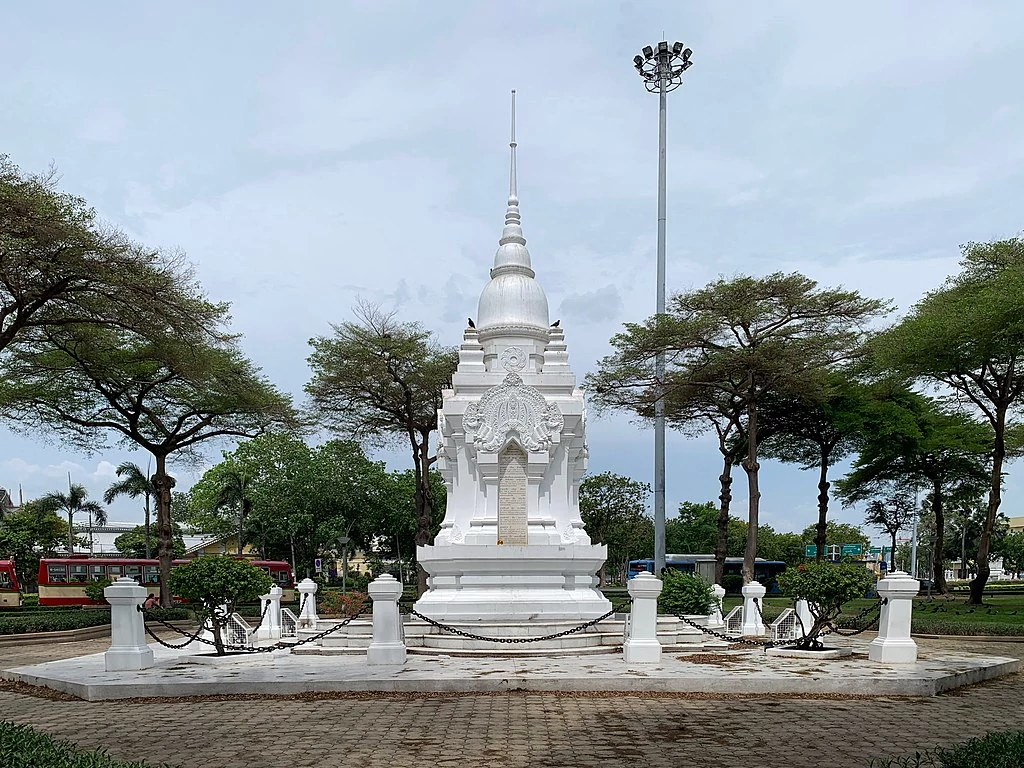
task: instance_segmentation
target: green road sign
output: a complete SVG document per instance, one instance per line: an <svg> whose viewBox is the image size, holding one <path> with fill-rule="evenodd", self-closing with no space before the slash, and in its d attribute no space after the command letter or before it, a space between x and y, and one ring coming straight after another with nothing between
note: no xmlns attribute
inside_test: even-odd
<svg viewBox="0 0 1024 768"><path fill-rule="evenodd" d="M882 548L880 547L870 547L868 551L869 554L874 555L878 555L882 553Z"/></svg>
<svg viewBox="0 0 1024 768"><path fill-rule="evenodd" d="M841 547L841 556L855 556L863 554L863 545L859 544L843 544Z"/></svg>
<svg viewBox="0 0 1024 768"><path fill-rule="evenodd" d="M805 557L810 558L816 557L817 553L817 546L812 544L813 545L805 545Z"/></svg>

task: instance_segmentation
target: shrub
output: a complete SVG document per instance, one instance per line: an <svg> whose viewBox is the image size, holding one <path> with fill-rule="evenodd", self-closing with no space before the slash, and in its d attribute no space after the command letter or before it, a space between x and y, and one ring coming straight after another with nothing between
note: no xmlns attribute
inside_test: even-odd
<svg viewBox="0 0 1024 768"><path fill-rule="evenodd" d="M75 611L41 612L5 615L0 615L0 635L40 632L66 631L110 624L110 612L105 610L93 610L85 611L77 610Z"/></svg>
<svg viewBox="0 0 1024 768"><path fill-rule="evenodd" d="M87 597L95 603L106 604L106 600L104 594L104 589L112 584L112 580L107 578L88 582L84 590Z"/></svg>
<svg viewBox="0 0 1024 768"><path fill-rule="evenodd" d="M712 612L719 605L711 586L701 576L691 573L685 573L672 569L667 569L662 573L663 588L658 600L659 613L678 615L693 614L706 615Z"/></svg>
<svg viewBox="0 0 1024 768"><path fill-rule="evenodd" d="M1024 731L1011 731L990 733L985 736L956 744L949 748L938 748L908 757L871 761L871 768L1019 768L1024 765Z"/></svg>
<svg viewBox="0 0 1024 768"><path fill-rule="evenodd" d="M810 630L797 644L801 647L807 648L820 646L819 634L841 614L843 604L860 597L874 584L874 576L860 564L836 564L825 562L811 562L788 569L779 575L779 585L785 595L794 599L804 599L808 601L814 622Z"/></svg>
<svg viewBox="0 0 1024 768"><path fill-rule="evenodd" d="M200 621L210 621L213 629L215 647L218 655L225 655L222 632L228 616L222 609L223 604L232 605L256 600L271 589L272 581L267 572L244 561L225 556L203 556L172 569L169 585L172 593L196 604L196 611Z"/></svg>
<svg viewBox="0 0 1024 768"><path fill-rule="evenodd" d="M738 574L730 574L726 575L723 575L721 586L725 589L728 594L736 594L740 593L743 585L743 577Z"/></svg>
<svg viewBox="0 0 1024 768"><path fill-rule="evenodd" d="M369 595L363 592L350 591L346 593L334 590L327 590L323 594L317 593L317 608L318 614L346 617L354 616L369 608Z"/></svg>
<svg viewBox="0 0 1024 768"><path fill-rule="evenodd" d="M149 768L149 764L142 762L124 762L111 758L101 751L81 751L71 742L59 740L26 726L0 721L0 764L7 768Z"/></svg>

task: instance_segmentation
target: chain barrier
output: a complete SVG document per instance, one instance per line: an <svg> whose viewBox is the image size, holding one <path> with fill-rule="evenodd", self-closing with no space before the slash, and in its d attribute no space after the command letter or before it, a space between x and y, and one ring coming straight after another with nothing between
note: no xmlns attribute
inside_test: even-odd
<svg viewBox="0 0 1024 768"><path fill-rule="evenodd" d="M254 647L222 644L222 649L237 652L258 654L293 648L317 641L341 629L366 612L362 610L337 624L311 636L292 643L278 642L269 646ZM208 628L205 620L195 633L191 634L163 620L153 617L148 617L150 621L154 622L189 639L180 645L171 644L161 639L155 635L148 623L145 626L147 633L160 644L171 649L180 650L192 642L197 642L216 647L215 641L205 639L199 636ZM146 617L147 612L140 604L137 609ZM307 601L303 600L303 607Z"/></svg>
<svg viewBox="0 0 1024 768"><path fill-rule="evenodd" d="M856 616L848 620L829 623L827 629L820 633L819 638L829 634L834 634L844 637L850 637L858 635L874 627L879 619L882 606L888 604L888 598L883 598L863 610ZM857 622L875 612L879 615L873 616L863 627L855 628Z"/></svg>
<svg viewBox="0 0 1024 768"><path fill-rule="evenodd" d="M864 626L851 632L842 631L850 628L859 621L875 611L880 612L881 606L888 602L887 598L878 601L865 609L852 619L842 622L845 626L829 623L828 628L809 641L812 645L821 646L820 638L832 633L845 637L855 636L864 632L874 626L878 618L874 617ZM691 627L697 629L703 633L733 644L739 644L765 648L779 647L799 643L803 638L770 641L753 640L729 635L699 624L681 615L675 614L676 618ZM763 624L770 626L764 616L759 599L754 599L754 603ZM803 624L798 615L797 619L803 629Z"/></svg>
<svg viewBox="0 0 1024 768"><path fill-rule="evenodd" d="M507 644L519 644L557 639L566 636L585 630L612 616L631 603L627 602L614 607L602 616L583 623L575 627L555 633L543 636L502 638L485 636L466 631L437 621L418 612L414 609L410 609L409 614L434 626L446 632L463 637L474 640Z"/></svg>

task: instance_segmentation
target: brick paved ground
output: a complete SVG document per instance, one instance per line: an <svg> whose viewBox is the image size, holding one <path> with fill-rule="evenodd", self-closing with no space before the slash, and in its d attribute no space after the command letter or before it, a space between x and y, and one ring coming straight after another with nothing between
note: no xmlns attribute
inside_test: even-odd
<svg viewBox="0 0 1024 768"><path fill-rule="evenodd" d="M523 694L338 698L319 700L269 700L110 702L53 701L0 689L0 717L36 727L89 748L104 747L117 757L170 763L183 768L288 768L357 766L361 768L525 767L560 768L564 766L640 767L823 768L867 766L871 757L894 755L1024 724L1024 673L955 693L921 700L696 699L692 697L586 696ZM99 640L50 646L0 647L0 667L10 667L104 650L108 641ZM1024 644L970 644L978 652L1023 657ZM898 714L913 725L894 733L877 723ZM948 648L951 644L924 640L923 647Z"/></svg>

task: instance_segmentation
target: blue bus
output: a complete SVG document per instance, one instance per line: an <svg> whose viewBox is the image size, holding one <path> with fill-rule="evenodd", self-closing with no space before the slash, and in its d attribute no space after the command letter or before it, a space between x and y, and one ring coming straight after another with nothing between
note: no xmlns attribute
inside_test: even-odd
<svg viewBox="0 0 1024 768"><path fill-rule="evenodd" d="M715 562L714 555L698 554L685 555L666 554L666 567L688 573L698 573L710 583L714 581ZM755 579L767 588L769 593L779 593L777 580L778 575L786 569L786 563L781 561L772 561L755 558ZM628 562L627 579L631 579L641 572L654 572L654 559L637 559ZM742 575L743 557L731 557L726 559L724 571L725 575Z"/></svg>

